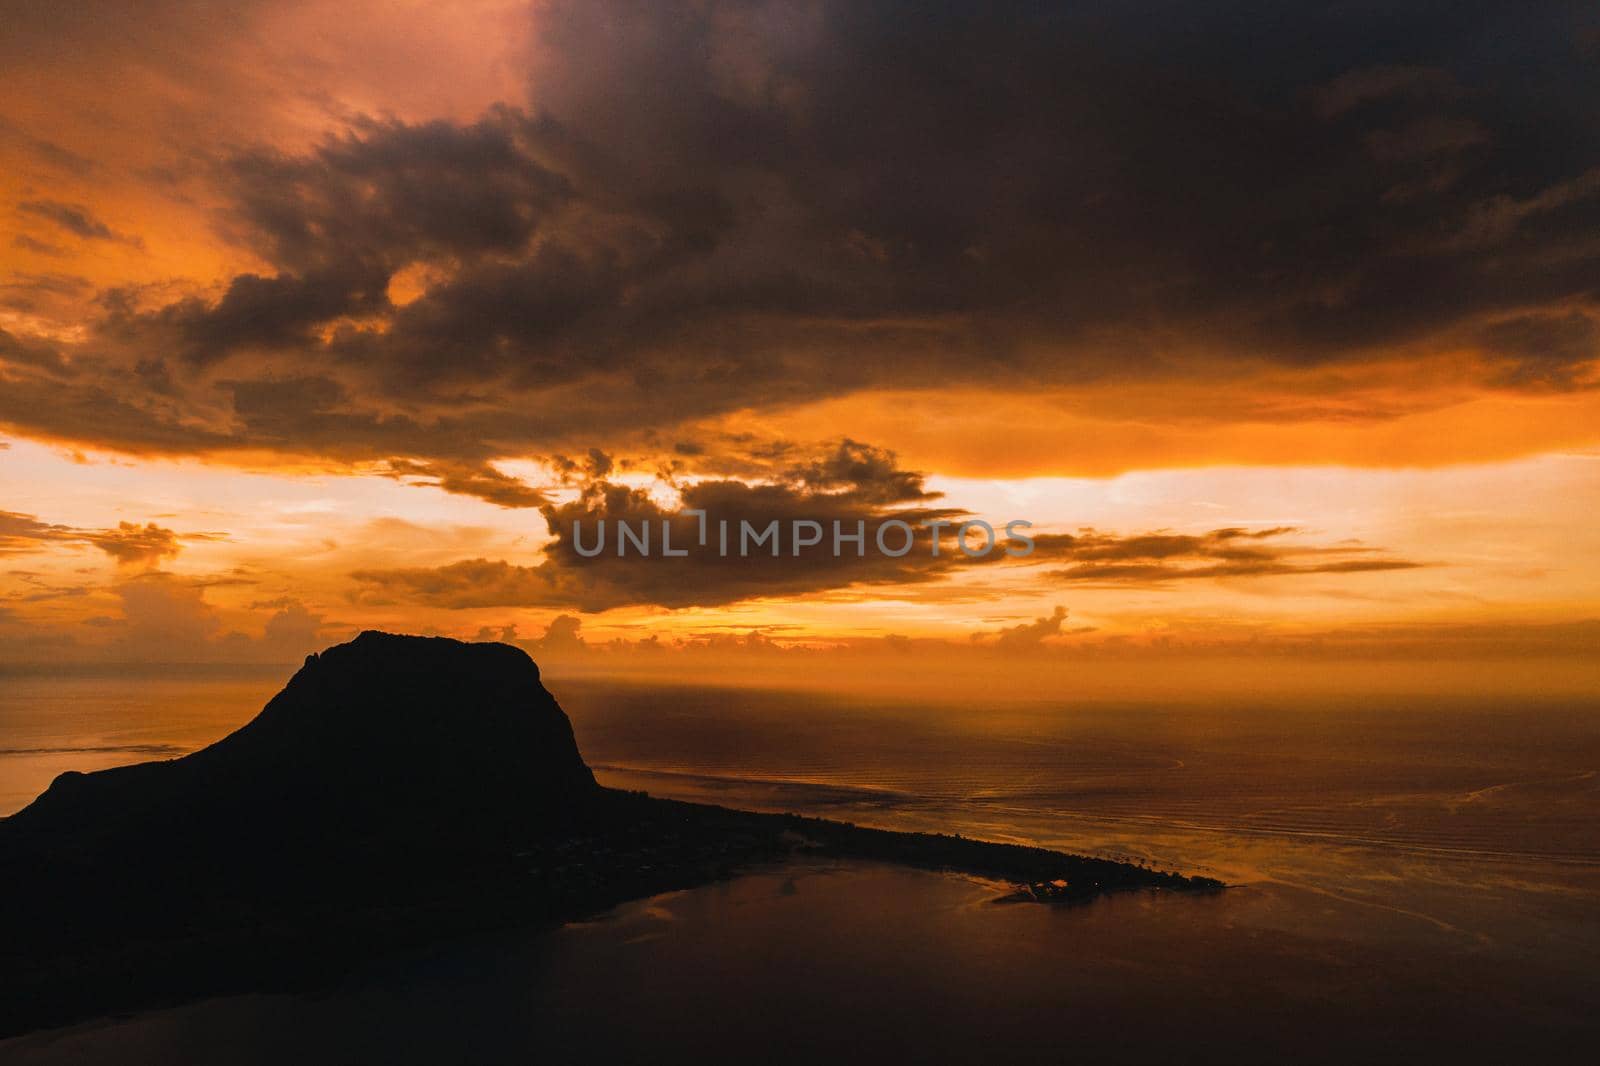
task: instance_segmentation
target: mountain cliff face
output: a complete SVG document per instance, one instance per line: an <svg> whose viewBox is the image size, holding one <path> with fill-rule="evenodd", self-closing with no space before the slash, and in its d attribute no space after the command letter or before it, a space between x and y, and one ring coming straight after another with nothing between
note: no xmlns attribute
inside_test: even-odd
<svg viewBox="0 0 1600 1066"><path fill-rule="evenodd" d="M56 850L100 855L135 850L143 857L199 850L211 856L360 847L402 836L408 849L453 848L576 818L599 789L579 754L568 719L540 681L538 668L525 653L511 646L369 632L312 657L254 720L213 745L179 759L61 776L32 804L0 825L0 844L48 838Z"/></svg>
<svg viewBox="0 0 1600 1066"><path fill-rule="evenodd" d="M120 1007L320 979L345 962L521 914L536 919L571 913L600 876L572 877L576 856L613 854L611 841L632 815L596 782L579 754L571 727L528 656L514 647L369 632L309 659L255 719L229 736L184 758L60 776L32 805L0 822L0 1036Z"/></svg>

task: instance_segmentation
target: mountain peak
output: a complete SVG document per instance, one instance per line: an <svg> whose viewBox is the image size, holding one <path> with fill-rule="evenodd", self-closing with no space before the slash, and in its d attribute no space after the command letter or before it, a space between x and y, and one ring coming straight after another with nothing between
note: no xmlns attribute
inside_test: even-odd
<svg viewBox="0 0 1600 1066"><path fill-rule="evenodd" d="M306 840L393 835L402 829L411 841L430 830L456 837L532 825L567 815L599 788L577 749L569 720L540 680L538 667L524 651L509 645L369 631L310 657L253 721L208 747L175 760L62 776L34 803L9 820L15 828L74 833L98 840L120 833L169 835L173 827L234 837Z"/></svg>

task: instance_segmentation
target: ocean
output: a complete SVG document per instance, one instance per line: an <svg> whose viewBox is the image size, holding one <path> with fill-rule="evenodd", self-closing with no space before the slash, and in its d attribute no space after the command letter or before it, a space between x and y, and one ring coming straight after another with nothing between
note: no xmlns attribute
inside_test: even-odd
<svg viewBox="0 0 1600 1066"><path fill-rule="evenodd" d="M605 683L555 677L546 681L571 716L581 749L603 783L678 798L1049 846L1222 878L1234 887L1216 898L1131 896L1064 910L993 905L998 886L956 877L872 866L814 864L757 872L736 881L629 904L602 921L467 942L383 965L319 994L234 997L0 1043L0 1059L23 1062L183 1061L190 1052L234 1061L349 1060L329 1048L383 1048L368 1061L497 1061L525 1054L579 1058L598 1041L622 1052L679 1048L671 1022L690 996L722 1002L724 1024L693 1038L702 1060L732 1060L762 1033L786 1035L760 1056L774 1062L909 1056L918 1061L962 1061L999 1050L1101 1061L1279 1061L1291 1052L1304 1061L1500 1061L1537 1052L1560 1062L1569 1043L1600 1034L1600 703L1327 698L1314 705L1018 700L943 705L811 691ZM170 756L201 746L247 720L283 682L278 673L182 679L0 677L0 814L18 809L60 772ZM457 1056L467 1015L479 1055Z"/></svg>

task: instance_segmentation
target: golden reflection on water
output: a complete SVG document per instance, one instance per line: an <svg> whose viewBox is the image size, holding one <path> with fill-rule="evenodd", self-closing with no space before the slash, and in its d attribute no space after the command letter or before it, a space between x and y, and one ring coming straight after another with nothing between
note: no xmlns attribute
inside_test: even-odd
<svg viewBox="0 0 1600 1066"><path fill-rule="evenodd" d="M827 867L766 873L623 907L608 921L490 950L497 983L464 978L447 995L553 995L572 1019L591 1018L609 983L684 1011L683 995L722 997L775 1032L789 1024L751 1000L761 988L800 1011L838 1010L811 983L906 1014L934 1033L943 1017L1002 1019L1043 1050L1050 1019L1144 1031L1136 1003L1186 1039L1250 1037L1260 1049L1291 1037L1283 1016L1256 1019L1245 1007L1255 997L1277 997L1329 1027L1388 1025L1403 1043L1429 1023L1475 1036L1479 1051L1530 1018L1564 1032L1600 1000L1600 927L1591 919L1600 903L1600 711L1593 706L1448 703L1294 707L1021 702L961 708L794 693L551 682L602 782L685 799L1041 844L1222 877L1237 887L1215 900L1115 899L1072 911L989 907L996 886L884 868ZM64 768L90 769L199 747L249 719L281 682L259 678L177 681L25 679L0 691L0 802L14 810ZM341 1029L350 1017L290 998L222 1008L222 1028L281 1016ZM1083 1052L1116 1050L1099 1029L1074 1043ZM187 1031L182 1010L148 1031ZM830 1040L813 1033L796 1044L827 1052ZM975 1032L955 1026L944 1037L957 1048Z"/></svg>

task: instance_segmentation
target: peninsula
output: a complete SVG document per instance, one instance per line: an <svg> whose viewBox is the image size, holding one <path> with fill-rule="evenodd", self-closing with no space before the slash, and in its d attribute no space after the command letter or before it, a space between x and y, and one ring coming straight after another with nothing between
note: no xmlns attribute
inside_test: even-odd
<svg viewBox="0 0 1600 1066"><path fill-rule="evenodd" d="M215 744L180 758L58 777L30 806L0 822L0 1036L109 1013L240 991L301 987L332 980L361 960L495 927L576 919L633 899L699 884L804 853L966 872L1008 882L1027 900L1073 903L1118 890L1215 891L1220 882L1036 848L868 828L827 820L672 801L600 787L578 751L570 724L525 652L509 645L370 633L311 657L254 720Z"/></svg>

